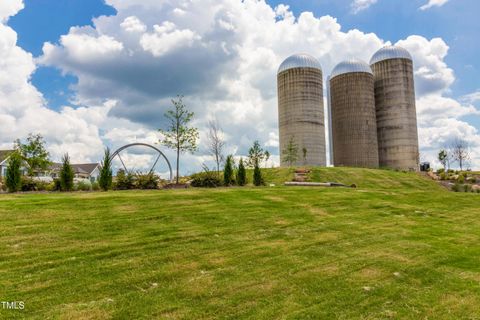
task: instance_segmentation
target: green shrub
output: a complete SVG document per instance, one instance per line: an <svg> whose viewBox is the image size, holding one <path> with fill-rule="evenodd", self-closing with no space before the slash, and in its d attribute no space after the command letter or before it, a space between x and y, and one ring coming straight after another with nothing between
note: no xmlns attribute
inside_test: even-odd
<svg viewBox="0 0 480 320"><path fill-rule="evenodd" d="M9 192L17 192L21 190L21 170L22 160L20 154L17 152L13 152L10 156L8 162L8 167L6 175L6 185Z"/></svg>
<svg viewBox="0 0 480 320"><path fill-rule="evenodd" d="M253 182L255 186L261 186L265 184L261 171L261 170L259 167L258 160L255 164L253 176Z"/></svg>
<svg viewBox="0 0 480 320"><path fill-rule="evenodd" d="M443 168L441 168L437 170L437 174L439 174L439 175L443 173L445 173L445 169Z"/></svg>
<svg viewBox="0 0 480 320"><path fill-rule="evenodd" d="M472 192L472 186L468 184L464 184L466 185L463 185L464 191L465 192Z"/></svg>
<svg viewBox="0 0 480 320"><path fill-rule="evenodd" d="M59 180L55 180L50 183L49 182L46 186L46 189L44 190L51 192L55 191L59 191L59 182L55 182Z"/></svg>
<svg viewBox="0 0 480 320"><path fill-rule="evenodd" d="M91 187L92 187L90 183L83 181L79 181L75 186L75 190L78 191L91 191Z"/></svg>
<svg viewBox="0 0 480 320"><path fill-rule="evenodd" d="M452 187L452 191L456 192L460 192L463 191L462 185L458 184L460 183L455 183Z"/></svg>
<svg viewBox="0 0 480 320"><path fill-rule="evenodd" d="M233 163L233 157L232 155L228 155L226 159L225 165L224 168L224 184L225 186L229 186L234 184L234 180Z"/></svg>
<svg viewBox="0 0 480 320"><path fill-rule="evenodd" d="M441 172L443 173L440 173L440 180L446 180L447 178L447 174L446 176L445 172Z"/></svg>
<svg viewBox="0 0 480 320"><path fill-rule="evenodd" d="M159 177L152 172L151 173L145 174L137 174L136 177L136 181L135 186L139 189L147 190L158 189L159 181Z"/></svg>
<svg viewBox="0 0 480 320"><path fill-rule="evenodd" d="M242 157L240 160L238 169L237 174L237 184L240 186L244 186L246 185L248 181L247 180L246 171Z"/></svg>
<svg viewBox="0 0 480 320"><path fill-rule="evenodd" d="M100 186L98 182L94 182L93 184L92 182L92 190L94 191L98 191L100 190Z"/></svg>
<svg viewBox="0 0 480 320"><path fill-rule="evenodd" d="M70 164L70 159L68 153L63 156L62 161L62 167L60 173L60 181L61 191L72 191L74 187L74 173L73 169Z"/></svg>
<svg viewBox="0 0 480 320"><path fill-rule="evenodd" d="M53 191L60 191L62 190L61 185L60 179L55 179L53 183L54 183L54 187Z"/></svg>
<svg viewBox="0 0 480 320"><path fill-rule="evenodd" d="M194 174L192 177L191 184L193 187L210 188L214 188L222 186L222 182L217 173L215 172L209 171L205 171L205 172Z"/></svg>
<svg viewBox="0 0 480 320"><path fill-rule="evenodd" d="M32 178L23 176L22 178L21 176L21 191L24 192L30 192L37 191L37 183Z"/></svg>
<svg viewBox="0 0 480 320"><path fill-rule="evenodd" d="M463 175L459 175L457 179L457 182L461 184L463 184L465 181L465 177Z"/></svg>
<svg viewBox="0 0 480 320"><path fill-rule="evenodd" d="M111 158L110 149L106 147L105 151L104 158L102 162L102 166L98 183L101 188L105 191L111 190L112 186L112 177Z"/></svg>
<svg viewBox="0 0 480 320"><path fill-rule="evenodd" d="M130 173L126 173L125 170L121 169L117 172L116 180L114 186L115 190L128 190L133 189L135 188L133 175Z"/></svg>

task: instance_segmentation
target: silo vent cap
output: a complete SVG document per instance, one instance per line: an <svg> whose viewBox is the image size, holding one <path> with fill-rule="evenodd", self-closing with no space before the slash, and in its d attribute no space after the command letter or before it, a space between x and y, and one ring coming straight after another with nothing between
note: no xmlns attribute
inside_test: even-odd
<svg viewBox="0 0 480 320"><path fill-rule="evenodd" d="M360 60L354 59L350 60L344 61L340 63L334 68L330 77L330 79L331 79L339 75L350 73L357 73L357 72L373 74L373 73L369 65L365 62Z"/></svg>
<svg viewBox="0 0 480 320"><path fill-rule="evenodd" d="M405 49L401 47L397 46L386 46L377 51L373 56L370 61L370 65L372 65L381 61L387 60L390 59L404 59L413 60L411 54Z"/></svg>
<svg viewBox="0 0 480 320"><path fill-rule="evenodd" d="M317 59L312 56L311 55L302 53L303 54L296 54L289 57L285 60L283 62L280 66L278 70L278 74L279 74L284 71L295 68L315 68L321 70L322 70L320 63Z"/></svg>

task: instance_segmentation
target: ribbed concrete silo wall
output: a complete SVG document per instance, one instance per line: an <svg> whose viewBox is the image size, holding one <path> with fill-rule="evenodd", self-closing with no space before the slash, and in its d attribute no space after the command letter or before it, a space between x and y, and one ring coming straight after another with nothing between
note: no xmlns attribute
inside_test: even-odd
<svg viewBox="0 0 480 320"><path fill-rule="evenodd" d="M414 86L413 64L411 60L407 59L387 59L376 63L371 66L374 74L375 97L377 124L378 145L380 166L405 170L411 170L418 171L419 167L419 150Z"/></svg>
<svg viewBox="0 0 480 320"><path fill-rule="evenodd" d="M374 80L372 74L363 72L344 73L334 77L330 81L330 91L332 119L333 147L333 160L335 166L342 166L365 167L375 168L379 166L376 119L374 89Z"/></svg>
<svg viewBox="0 0 480 320"><path fill-rule="evenodd" d="M279 122L280 156L282 166L288 166L283 153L292 137L298 148L298 160L292 165L299 166L326 166L326 160L325 132L324 113L322 71L315 68L293 68L279 73L277 81L278 86ZM303 158L303 147L307 151L305 161Z"/></svg>

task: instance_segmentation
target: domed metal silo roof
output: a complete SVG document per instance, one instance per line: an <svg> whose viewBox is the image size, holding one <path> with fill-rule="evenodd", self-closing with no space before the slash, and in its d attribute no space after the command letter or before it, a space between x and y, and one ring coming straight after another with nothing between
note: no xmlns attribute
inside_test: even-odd
<svg viewBox="0 0 480 320"><path fill-rule="evenodd" d="M405 49L401 47L395 46L386 46L376 52L371 59L370 64L371 65L372 65L378 62L390 59L394 59L401 58L406 59L413 60L412 57L409 52Z"/></svg>
<svg viewBox="0 0 480 320"><path fill-rule="evenodd" d="M354 59L350 60L344 61L340 63L334 68L330 77L331 79L337 76L342 74L360 72L373 74L373 73L369 65L365 62L360 60Z"/></svg>
<svg viewBox="0 0 480 320"><path fill-rule="evenodd" d="M317 59L312 56L311 55L302 53L303 54L296 54L289 57L285 60L283 62L280 66L278 70L278 74L279 74L284 71L294 68L315 68L321 70L322 70L320 63Z"/></svg>

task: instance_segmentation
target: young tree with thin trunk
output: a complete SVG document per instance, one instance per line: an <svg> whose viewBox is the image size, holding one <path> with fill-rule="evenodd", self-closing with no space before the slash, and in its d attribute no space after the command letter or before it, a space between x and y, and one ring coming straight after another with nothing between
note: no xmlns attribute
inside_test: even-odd
<svg viewBox="0 0 480 320"><path fill-rule="evenodd" d="M282 152L283 156L283 162L284 162L288 163L289 167L292 167L294 163L298 160L298 147L293 136L292 136L289 141L286 147Z"/></svg>
<svg viewBox="0 0 480 320"><path fill-rule="evenodd" d="M449 156L446 150L444 149L440 150L438 157L439 162L443 165L445 173L447 170L447 165L449 160Z"/></svg>
<svg viewBox="0 0 480 320"><path fill-rule="evenodd" d="M216 164L217 174L220 174L220 164L224 161L224 157L223 152L224 152L225 142L223 136L223 132L217 120L212 120L208 122L209 131L207 136L208 140L208 150L210 154L213 157Z"/></svg>
<svg viewBox="0 0 480 320"><path fill-rule="evenodd" d="M197 149L197 141L199 138L198 128L188 126L193 119L194 113L189 111L183 101L183 96L178 95L176 99L172 99L173 109L166 112L165 115L169 123L166 130L160 129L158 130L164 135L164 139L160 142L169 148L170 148L176 151L176 184L179 183L180 154L187 152L191 152L193 154Z"/></svg>
<svg viewBox="0 0 480 320"><path fill-rule="evenodd" d="M21 155L16 151L9 156L6 177L6 184L8 191L12 193L20 191L22 186L21 181L22 172L21 174L22 159Z"/></svg>
<svg viewBox="0 0 480 320"><path fill-rule="evenodd" d="M30 133L27 138L26 143L23 143L19 138L15 142L15 148L19 153L24 161L28 164L28 175L33 176L36 172L41 170L43 171L47 170L50 164L49 158L49 154L45 146L45 142L43 138L40 134L34 134Z"/></svg>
<svg viewBox="0 0 480 320"><path fill-rule="evenodd" d="M113 176L112 172L111 157L111 153L109 148L105 148L104 158L101 165L102 166L99 179L99 184L102 189L102 190L107 191L111 189L112 187L112 176Z"/></svg>
<svg viewBox="0 0 480 320"><path fill-rule="evenodd" d="M453 160L459 163L460 171L463 171L463 169L465 165L470 159L470 148L469 143L465 140L457 137L453 142L451 145L450 150L451 155Z"/></svg>
<svg viewBox="0 0 480 320"><path fill-rule="evenodd" d="M249 150L248 165L249 167L253 167L256 165L260 166L261 162L264 160L265 156L265 151L262 149L258 140L256 140L253 145Z"/></svg>

